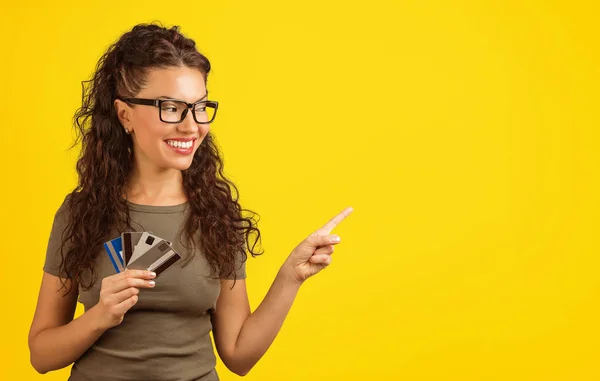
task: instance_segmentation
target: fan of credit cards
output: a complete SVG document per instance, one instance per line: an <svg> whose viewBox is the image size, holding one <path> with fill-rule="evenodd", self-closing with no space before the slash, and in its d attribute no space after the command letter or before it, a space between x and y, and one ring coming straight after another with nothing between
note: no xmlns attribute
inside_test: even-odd
<svg viewBox="0 0 600 381"><path fill-rule="evenodd" d="M104 243L104 247L117 273L119 273L127 269L139 269L152 271L156 273L157 277L169 267L181 258L179 254L173 249L170 242L159 237L149 232L123 232L120 236Z"/></svg>

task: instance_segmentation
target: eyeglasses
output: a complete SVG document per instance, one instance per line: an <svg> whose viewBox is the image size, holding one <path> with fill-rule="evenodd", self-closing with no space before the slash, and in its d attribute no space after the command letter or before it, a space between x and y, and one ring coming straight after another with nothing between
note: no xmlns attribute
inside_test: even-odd
<svg viewBox="0 0 600 381"><path fill-rule="evenodd" d="M159 108L159 117L162 122L169 123L181 123L185 118L189 109L192 109L192 114L196 123L201 124L207 124L212 122L215 118L218 107L218 102L209 100L190 103L181 100L171 99L155 99L133 98L116 98L131 104L155 106Z"/></svg>

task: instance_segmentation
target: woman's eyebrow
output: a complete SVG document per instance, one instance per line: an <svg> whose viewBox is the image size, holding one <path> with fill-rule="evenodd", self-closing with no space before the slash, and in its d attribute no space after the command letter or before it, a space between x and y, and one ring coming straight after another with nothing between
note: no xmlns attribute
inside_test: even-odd
<svg viewBox="0 0 600 381"><path fill-rule="evenodd" d="M160 96L157 98L162 99L179 100L181 99L179 99L174 97L168 96ZM207 98L208 96L208 91L203 97L196 101L191 103L196 103L201 101Z"/></svg>

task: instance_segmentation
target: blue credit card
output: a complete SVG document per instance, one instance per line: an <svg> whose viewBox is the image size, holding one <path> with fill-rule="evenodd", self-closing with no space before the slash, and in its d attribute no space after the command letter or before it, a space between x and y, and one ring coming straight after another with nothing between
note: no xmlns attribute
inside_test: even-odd
<svg viewBox="0 0 600 381"><path fill-rule="evenodd" d="M117 273L124 271L124 266L122 250L122 243L121 236L113 239L109 241L104 243L104 247Z"/></svg>

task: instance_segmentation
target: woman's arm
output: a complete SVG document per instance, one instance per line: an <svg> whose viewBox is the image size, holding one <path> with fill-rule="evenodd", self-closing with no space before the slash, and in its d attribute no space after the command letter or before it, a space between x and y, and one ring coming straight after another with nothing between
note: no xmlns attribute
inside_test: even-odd
<svg viewBox="0 0 600 381"><path fill-rule="evenodd" d="M44 272L36 309L29 335L30 361L33 366L40 374L65 367L72 363L85 352L103 332L94 325L95 319L91 310L74 320L73 319L77 302L78 290L77 284L72 284L70 292L65 295L63 291L58 291L61 286L60 278Z"/></svg>
<svg viewBox="0 0 600 381"><path fill-rule="evenodd" d="M40 374L63 368L74 362L108 329L121 323L124 315L137 301L137 296L141 287L146 288L154 287L154 283L148 280L156 276L148 271L136 270L125 271L102 279L99 303L73 321L77 301L78 291L77 284L72 284L70 292L66 294L59 290L61 286L61 281L59 277L44 272L35 313L29 334L30 361L32 365ZM71 285L68 280L67 286Z"/></svg>
<svg viewBox="0 0 600 381"><path fill-rule="evenodd" d="M329 233L354 210L350 207L345 209L300 243L292 252L283 264L266 296L257 309L251 314L246 287L245 280L237 280L234 287L233 280L222 280L220 293L213 316L213 332L217 351L223 362L232 372L242 376L248 373L264 354L275 339L290 309L302 283L329 265L334 248L340 241L339 237Z"/></svg>
<svg viewBox="0 0 600 381"><path fill-rule="evenodd" d="M232 280L222 280L221 291L213 318L213 332L217 351L223 362L231 371L241 376L246 375L264 354L275 339L292 305L301 284L302 283L286 275L284 271L279 271L272 285L264 299L257 309L251 315L245 280L237 280L234 287Z"/></svg>

